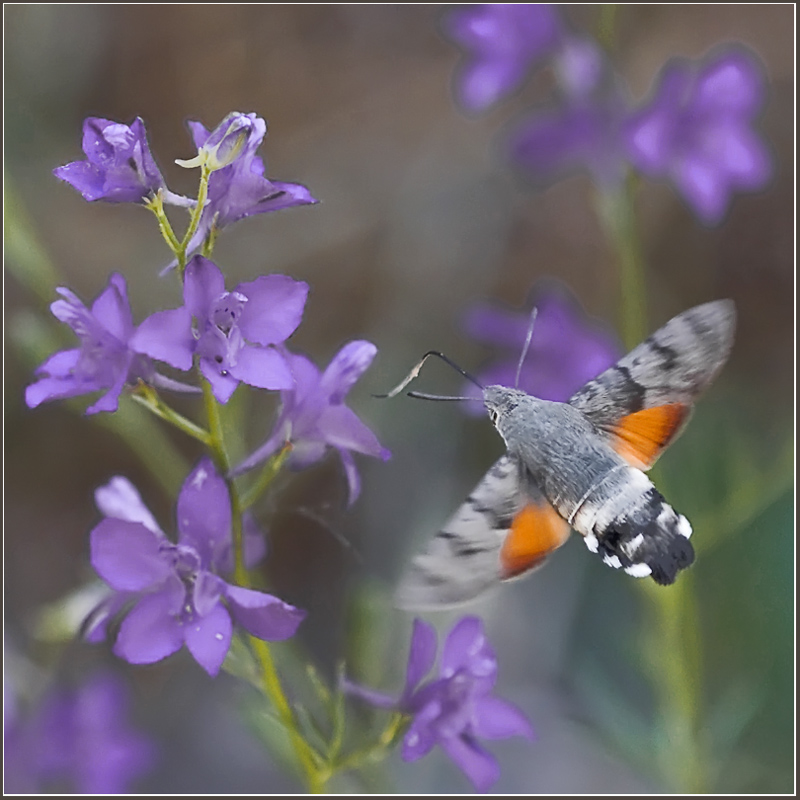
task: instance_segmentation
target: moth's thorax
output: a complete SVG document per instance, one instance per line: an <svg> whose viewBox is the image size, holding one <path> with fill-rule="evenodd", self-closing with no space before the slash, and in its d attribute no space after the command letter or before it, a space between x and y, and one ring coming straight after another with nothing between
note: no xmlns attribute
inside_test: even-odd
<svg viewBox="0 0 800 800"><path fill-rule="evenodd" d="M520 391L499 387L488 387L485 391L485 404L494 423L505 442L509 452L519 458L532 478L543 491L548 500L565 519L570 517L584 498L610 473L626 463L608 445L582 413L569 404L542 400Z"/></svg>

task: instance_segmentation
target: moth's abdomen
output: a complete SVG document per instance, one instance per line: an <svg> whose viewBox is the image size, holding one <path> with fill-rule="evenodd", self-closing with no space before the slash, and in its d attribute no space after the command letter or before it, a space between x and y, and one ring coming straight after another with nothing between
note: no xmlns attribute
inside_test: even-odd
<svg viewBox="0 0 800 800"><path fill-rule="evenodd" d="M679 571L689 566L694 560L694 550L689 540L692 530L689 521L670 506L643 473L630 468L622 472L617 493L603 500L589 497L576 515L573 524L582 535L588 548L602 557L604 562L611 567L624 569L627 573L637 577L651 576L656 583L666 585L673 583Z"/></svg>

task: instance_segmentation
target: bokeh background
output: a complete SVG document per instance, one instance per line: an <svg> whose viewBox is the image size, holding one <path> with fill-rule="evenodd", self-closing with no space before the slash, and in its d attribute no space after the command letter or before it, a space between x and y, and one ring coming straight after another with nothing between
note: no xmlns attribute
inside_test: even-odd
<svg viewBox="0 0 800 800"><path fill-rule="evenodd" d="M50 174L53 167L80 158L80 125L87 115L146 122L153 151L172 190L192 193L195 176L172 162L193 155L184 121L197 118L211 128L231 110L255 111L270 124L263 152L269 177L307 184L320 204L247 220L223 233L214 252L231 285L267 272L285 273L312 285L306 316L291 345L323 364L352 337L375 341L380 355L351 395L351 404L394 453L388 464L362 458L363 497L347 512L345 481L335 458L284 481L262 514L271 536L270 580L280 596L309 610L301 644L325 675L346 655L381 689L400 690L411 619L391 607L391 589L407 559L455 508L502 449L488 420L469 418L453 405L370 398L393 385L428 348L442 350L467 368L478 369L490 353L465 337L461 320L473 303L489 299L522 308L535 281L548 276L566 283L588 313L614 328L618 322L619 284L616 261L596 217L589 178L580 174L534 192L498 156L498 137L508 122L553 94L553 75L540 69L522 93L485 116L469 120L457 110L450 91L459 52L439 34L442 7L433 5L24 5L5 6L5 153L7 213L5 291L5 640L7 669L24 701L49 682L111 660L102 647L54 644L36 627L42 611L89 580L88 532L97 520L92 491L116 473L130 477L167 530L172 526L174 490L199 452L168 432L157 476L115 432L57 402L28 411L22 396L32 368L65 339L46 309L54 278L88 300L102 290L111 269L126 274L136 320L180 301L177 280L157 277L168 256L150 214L134 206L90 205ZM637 207L647 263L649 328L653 329L684 308L721 296L735 299L739 318L734 355L682 438L662 460L663 489L703 538L703 520L718 533L693 569L703 660L697 664L709 789L736 792L789 792L793 782L794 701L794 6L746 5L620 6L611 56L636 100L646 95L661 65L672 55L699 58L721 42L743 42L762 60L770 91L758 126L773 151L775 175L768 189L736 197L722 225L703 228L667 184L643 183ZM500 662L499 694L514 700L532 718L539 740L496 743L503 770L498 792L655 792L675 788L658 758L652 663L659 648L643 647L653 617L631 578L605 568L576 539L552 557L547 568L470 609L483 617ZM157 665L126 671L136 698L136 720L163 748L159 767L139 788L152 792L287 792L300 787L263 749L239 712L244 694L232 677L212 681L184 654ZM374 788L412 792L465 791L469 785L439 752L408 766L394 753ZM275 401L258 397L250 406L248 440L253 446L269 433ZM430 363L420 389L447 393L458 388L457 375ZM597 31L599 6L562 7L575 29ZM454 618L430 616L441 627Z"/></svg>

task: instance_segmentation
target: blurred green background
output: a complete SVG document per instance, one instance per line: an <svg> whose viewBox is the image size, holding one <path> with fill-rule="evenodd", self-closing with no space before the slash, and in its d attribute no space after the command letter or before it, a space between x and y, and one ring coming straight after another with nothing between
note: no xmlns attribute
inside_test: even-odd
<svg viewBox="0 0 800 800"><path fill-rule="evenodd" d="M126 274L136 322L155 310L180 304L177 280L157 276L169 258L150 214L133 206L90 205L51 175L51 168L80 158L81 121L88 115L146 123L153 152L172 190L192 193L196 177L172 162L193 155L184 121L194 118L213 128L229 110L257 111L270 125L264 148L268 177L307 184L321 204L243 221L221 235L214 255L231 285L267 272L284 273L312 284L305 320L290 344L324 365L347 339L368 338L380 347L376 361L349 399L394 455L387 464L360 458L363 496L347 513L345 480L335 458L286 482L264 513L272 543L269 577L280 596L309 610L302 641L324 670L349 652L379 688L399 690L411 619L389 608L389 593L407 559L462 500L502 448L488 420L467 418L451 405L369 397L394 385L426 349L442 350L468 369L480 366L489 352L464 338L460 325L468 306L489 297L520 308L537 278L554 276L569 285L589 314L615 325L619 290L615 261L594 214L589 178L577 175L538 193L527 188L497 157L497 136L508 121L553 94L553 75L540 69L523 93L482 118L468 120L455 108L450 87L459 52L437 33L442 7L427 5L27 5L5 5L6 270L5 275L5 645L48 670L71 671L104 658L102 648L74 647L64 655L32 635L37 611L88 580L88 532L97 519L91 493L116 473L131 478L166 529L173 529L172 497L117 434L55 403L28 411L22 397L33 367L66 340L46 310L54 279L90 301L115 269ZM733 356L684 435L662 460L660 487L693 524L699 556L692 570L702 657L697 666L707 786L718 792L790 792L793 784L794 719L794 6L788 5L620 6L612 59L639 101L666 59L675 55L698 58L722 42L743 42L763 60L770 90L759 128L773 150L776 175L766 191L736 197L724 223L703 229L667 184L643 183L637 208L645 248L650 330L691 305L719 297L733 297L740 315ZM535 745L515 740L492 746L504 770L497 792L636 793L670 790L669 765L653 763L653 753L663 752L652 685L661 651L646 602L630 578L605 568L575 539L554 556L546 569L469 609L483 616L500 661L499 692L527 711L539 735ZM157 792L286 792L298 787L265 756L236 714L237 684L225 678L212 682L183 654L159 665L128 671L138 697L138 721L160 739L166 756L144 789ZM439 753L409 766L392 757L385 788L411 792L463 791L466 782ZM199 451L167 432L160 464L165 481L176 487ZM249 445L262 441L271 426L274 398L249 401ZM576 30L597 31L599 6L562 7ZM447 393L459 385L450 371L430 366L424 389ZM161 435L157 426L139 436L149 447Z"/></svg>

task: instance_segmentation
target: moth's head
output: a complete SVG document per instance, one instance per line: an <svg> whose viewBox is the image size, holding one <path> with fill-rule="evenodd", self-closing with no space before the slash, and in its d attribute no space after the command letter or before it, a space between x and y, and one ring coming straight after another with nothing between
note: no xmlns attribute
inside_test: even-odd
<svg viewBox="0 0 800 800"><path fill-rule="evenodd" d="M484 389L484 404L491 420L496 426L516 408L522 398L526 396L526 393L519 390L497 385L489 386Z"/></svg>

